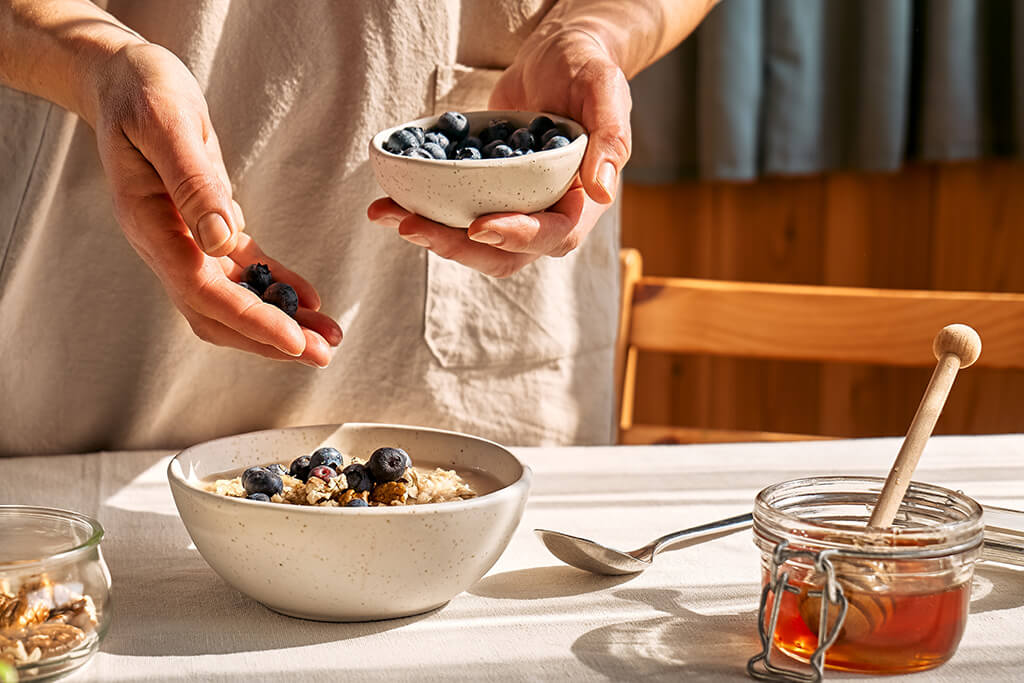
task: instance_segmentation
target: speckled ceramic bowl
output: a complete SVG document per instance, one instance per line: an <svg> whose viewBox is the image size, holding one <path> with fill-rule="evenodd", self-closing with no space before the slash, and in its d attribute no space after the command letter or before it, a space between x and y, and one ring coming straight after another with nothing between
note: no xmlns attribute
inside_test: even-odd
<svg viewBox="0 0 1024 683"><path fill-rule="evenodd" d="M546 114L574 138L569 145L558 149L503 159L457 160L433 160L405 157L389 153L382 147L393 131L415 125L425 130L437 122L437 116L422 118L385 129L374 136L370 143L370 157L377 180L384 192L405 209L449 226L467 228L478 216L499 212L532 213L546 209L559 200L569 188L580 166L587 144L587 135L581 125L567 118ZM524 127L541 112L493 111L464 112L474 133L496 118L509 120L515 127Z"/></svg>
<svg viewBox="0 0 1024 683"><path fill-rule="evenodd" d="M519 522L528 494L532 472L501 445L478 438L434 429L378 424L344 424L269 430L219 439L190 447L172 459L167 473L178 512L201 555L227 583L273 610L292 616L323 621L365 621L409 616L442 606L483 576L503 552ZM347 454L368 454L380 446L403 447L415 461L481 471L500 481L500 489L467 501L393 507L323 508L258 502L221 496L203 490L201 481L214 475L258 464L288 461L328 444Z"/></svg>

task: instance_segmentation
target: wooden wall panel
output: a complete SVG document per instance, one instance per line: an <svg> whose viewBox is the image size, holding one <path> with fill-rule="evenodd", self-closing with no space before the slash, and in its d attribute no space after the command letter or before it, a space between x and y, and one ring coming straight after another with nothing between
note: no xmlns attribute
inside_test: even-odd
<svg viewBox="0 0 1024 683"><path fill-rule="evenodd" d="M938 168L934 199L933 244L943 247L933 250L932 286L937 288L1024 292L1024 165L1003 162L980 165L972 164L947 165ZM964 373L940 420L939 427L952 432L1024 431L1024 371L995 372L982 370L976 373ZM985 330L979 329L984 344Z"/></svg>
<svg viewBox="0 0 1024 683"><path fill-rule="evenodd" d="M642 250L647 274L798 283L907 288L937 288L1024 292L1024 165L1004 161L973 164L912 166L898 174L834 174L804 178L770 179L748 184L686 182L667 186L626 186L623 207L623 244ZM853 365L829 365L640 354L636 421L713 428L828 433L851 436L904 434L929 377L929 371ZM936 430L941 433L1024 432L1024 372L968 370L961 375Z"/></svg>

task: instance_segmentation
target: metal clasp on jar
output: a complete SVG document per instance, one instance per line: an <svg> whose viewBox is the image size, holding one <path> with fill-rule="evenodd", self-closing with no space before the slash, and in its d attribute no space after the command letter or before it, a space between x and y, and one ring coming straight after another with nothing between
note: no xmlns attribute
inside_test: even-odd
<svg viewBox="0 0 1024 683"><path fill-rule="evenodd" d="M823 679L825 654L837 638L842 628L848 608L848 602L842 587L836 579L834 567L830 558L840 553L834 550L824 550L816 552L789 549L787 540L777 542L773 552L769 569L769 577L762 591L758 613L758 628L763 650L747 662L747 672L752 678L769 681L788 681L800 683L818 683ZM814 577L823 576L822 590L808 592L809 596L820 597L820 617L818 621L818 645L809 659L811 673L775 666L770 660L783 594L789 592L795 595L801 594L801 589L789 583L790 569L785 567L788 561L802 558L812 563L815 569ZM839 609L834 622L829 629L830 610ZM769 594L773 596L771 614L766 613Z"/></svg>

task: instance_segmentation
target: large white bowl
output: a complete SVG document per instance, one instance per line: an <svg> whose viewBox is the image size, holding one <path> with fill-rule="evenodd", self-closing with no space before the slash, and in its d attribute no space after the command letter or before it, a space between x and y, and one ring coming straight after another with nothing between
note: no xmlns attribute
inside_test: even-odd
<svg viewBox="0 0 1024 683"><path fill-rule="evenodd" d="M193 446L179 453L168 465L168 478L179 514L202 557L227 583L273 610L296 617L327 621L364 621L408 616L440 607L481 578L504 551L523 513L532 472L501 445L475 437L429 428L354 423L269 430L224 438ZM326 508L267 503L216 495L202 490L200 480L225 471L273 462L285 463L329 444L344 453L364 457L380 446L404 448L417 461L484 471L503 485L497 491L464 501L408 506L357 508Z"/></svg>
<svg viewBox="0 0 1024 683"><path fill-rule="evenodd" d="M393 131L415 125L425 130L437 122L437 115L407 122L380 131L370 140L370 157L377 181L388 196L407 210L448 226L466 228L480 215L501 212L533 213L544 210L558 201L570 187L582 161L587 143L587 134L580 124L564 117L545 114L574 137L566 147L511 158L471 160L440 160L405 157L387 152L383 146ZM525 126L542 112L490 110L464 113L474 134L492 119L506 119L516 128Z"/></svg>

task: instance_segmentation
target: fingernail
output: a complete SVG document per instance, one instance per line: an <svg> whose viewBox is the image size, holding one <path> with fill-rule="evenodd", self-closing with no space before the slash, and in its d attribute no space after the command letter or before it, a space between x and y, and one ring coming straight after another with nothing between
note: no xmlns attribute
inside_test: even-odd
<svg viewBox="0 0 1024 683"><path fill-rule="evenodd" d="M617 184L616 180L617 174L615 166L610 162L605 161L599 169L598 178L598 182L607 194L610 200L614 200L615 191Z"/></svg>
<svg viewBox="0 0 1024 683"><path fill-rule="evenodd" d="M494 231L488 230L483 231L469 236L472 241L490 245L499 245L504 242L504 237L500 234Z"/></svg>
<svg viewBox="0 0 1024 683"><path fill-rule="evenodd" d="M203 250L207 252L214 251L223 245L230 239L231 233L224 219L218 213L208 213L200 218L197 227L197 237Z"/></svg>
<svg viewBox="0 0 1024 683"><path fill-rule="evenodd" d="M428 239L421 235L401 235L405 240L409 242L422 247L429 248L431 245Z"/></svg>
<svg viewBox="0 0 1024 683"><path fill-rule="evenodd" d="M323 367L310 360L302 359L299 362L309 367L316 369L323 369Z"/></svg>

